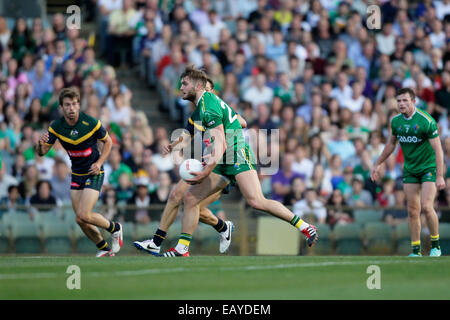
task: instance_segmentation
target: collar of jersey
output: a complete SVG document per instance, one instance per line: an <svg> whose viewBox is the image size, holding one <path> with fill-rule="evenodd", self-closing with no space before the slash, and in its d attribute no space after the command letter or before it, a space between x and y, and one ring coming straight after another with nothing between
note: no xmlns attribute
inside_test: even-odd
<svg viewBox="0 0 450 320"><path fill-rule="evenodd" d="M202 94L199 98L196 103L196 105L197 107L199 103L204 94L205 94L206 90L205 89L202 93Z"/></svg>
<svg viewBox="0 0 450 320"><path fill-rule="evenodd" d="M406 120L411 120L416 113L417 111L417 107L415 107L414 111L410 117L408 117L408 118L403 115L403 118Z"/></svg>

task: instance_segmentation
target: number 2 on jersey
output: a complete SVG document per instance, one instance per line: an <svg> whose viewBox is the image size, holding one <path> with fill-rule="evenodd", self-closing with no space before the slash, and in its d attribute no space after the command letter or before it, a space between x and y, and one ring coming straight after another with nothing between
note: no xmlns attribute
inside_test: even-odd
<svg viewBox="0 0 450 320"><path fill-rule="evenodd" d="M229 106L222 100L218 97L216 95L216 97L220 102L220 106L221 104L222 109L228 109L229 119L230 124L236 120L237 119L237 115L232 116L232 110L230 106Z"/></svg>

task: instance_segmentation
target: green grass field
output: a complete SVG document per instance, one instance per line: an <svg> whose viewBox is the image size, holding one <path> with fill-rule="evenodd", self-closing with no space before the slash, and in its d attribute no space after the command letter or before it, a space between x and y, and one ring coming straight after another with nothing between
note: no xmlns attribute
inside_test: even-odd
<svg viewBox="0 0 450 320"><path fill-rule="evenodd" d="M145 255L127 256L97 259L89 256L0 256L0 299L134 299L171 300L188 299L192 300L259 299L277 300L322 299L450 299L450 257L432 258L428 257L414 258L401 257L351 256L269 256L249 257L227 256L196 256L178 259L174 258L164 259ZM81 290L68 290L65 283L70 275L65 272L69 265L78 265L81 271ZM381 270L381 289L369 290L366 285L367 280L370 275L366 272L369 265L378 265Z"/></svg>

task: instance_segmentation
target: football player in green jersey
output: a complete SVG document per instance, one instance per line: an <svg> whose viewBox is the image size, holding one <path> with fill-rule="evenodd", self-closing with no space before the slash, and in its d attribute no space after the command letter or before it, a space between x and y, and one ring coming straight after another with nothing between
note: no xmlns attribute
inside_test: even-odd
<svg viewBox="0 0 450 320"><path fill-rule="evenodd" d="M188 183L181 179L172 189L165 207L162 214L159 226L152 239L148 239L143 241L135 241L134 246L138 249L157 256L160 254L160 248L167 234L167 231L174 222L177 216L180 206L183 201L184 193L191 187ZM222 193L222 189L215 193L204 200L200 207L199 221L212 226L219 233L220 237L219 252L224 253L227 251L231 243L231 237L234 226L232 221L225 221L215 216L207 206L218 199ZM173 151L177 151L181 150L189 144L193 136L198 132L201 134L205 131L200 122L200 114L196 108L189 118L187 126L178 139L169 145L164 147L162 155L166 155ZM205 90L209 92L214 92L214 84L212 80L208 79ZM247 126L246 121L238 115L238 119L243 127Z"/></svg>
<svg viewBox="0 0 450 320"><path fill-rule="evenodd" d="M39 155L44 156L58 139L70 157L72 165L72 172L71 193L72 205L76 215L76 221L88 238L95 243L98 249L97 257L114 256L120 249L123 243L123 237L121 225L105 218L100 214L91 212L98 199L104 177L103 164L108 157L112 146L112 141L100 121L80 112L80 97L77 91L65 87L60 93L59 102L63 116L52 123L47 132L42 135L36 148ZM110 247L96 227L101 227L111 233L112 242ZM104 143L101 154L97 147L98 139Z"/></svg>
<svg viewBox="0 0 450 320"><path fill-rule="evenodd" d="M181 91L183 99L194 102L200 113L202 124L210 135L213 142L213 147L211 155L208 159L202 172L192 172L196 177L188 181L192 185L183 197L185 206L182 221L182 231L177 246L172 250L167 252L162 256L171 257L184 257L189 256L189 245L199 220L199 207L202 201L223 188L231 181L235 180L248 203L255 209L265 211L290 223L301 231L308 240L308 246L313 245L318 237L315 227L305 222L277 201L266 199L263 195L257 173L254 167L253 154L246 143L236 114L225 102L215 95L205 90L207 80L203 72L189 65L181 76Z"/></svg>
<svg viewBox="0 0 450 320"><path fill-rule="evenodd" d="M403 151L404 159L403 178L404 190L406 195L412 250L411 256L421 256L420 237L421 226L420 219L420 212L424 213L430 233L432 248L429 256L441 256L439 241L439 224L437 215L434 209L434 202L437 190L445 189L443 153L436 122L429 114L415 106L415 92L407 87L397 91L397 102L400 113L391 119L391 129L392 133L382 153L376 162L371 173L371 178L374 182L380 179L379 172L381 164L394 152L398 141Z"/></svg>

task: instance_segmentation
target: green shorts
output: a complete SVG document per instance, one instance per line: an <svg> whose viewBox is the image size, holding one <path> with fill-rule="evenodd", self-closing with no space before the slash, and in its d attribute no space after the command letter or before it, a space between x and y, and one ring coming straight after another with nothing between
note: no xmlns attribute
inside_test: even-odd
<svg viewBox="0 0 450 320"><path fill-rule="evenodd" d="M432 168L421 172L417 174L412 174L405 170L403 172L403 184L421 184L425 182L436 182L436 168Z"/></svg>
<svg viewBox="0 0 450 320"><path fill-rule="evenodd" d="M249 145L245 143L245 146L239 150L234 154L234 158L236 159L234 164L226 164L224 163L216 165L213 171L215 173L223 176L229 179L232 186L236 184L235 176L240 173L251 170L256 170L255 165L255 158L253 153Z"/></svg>

